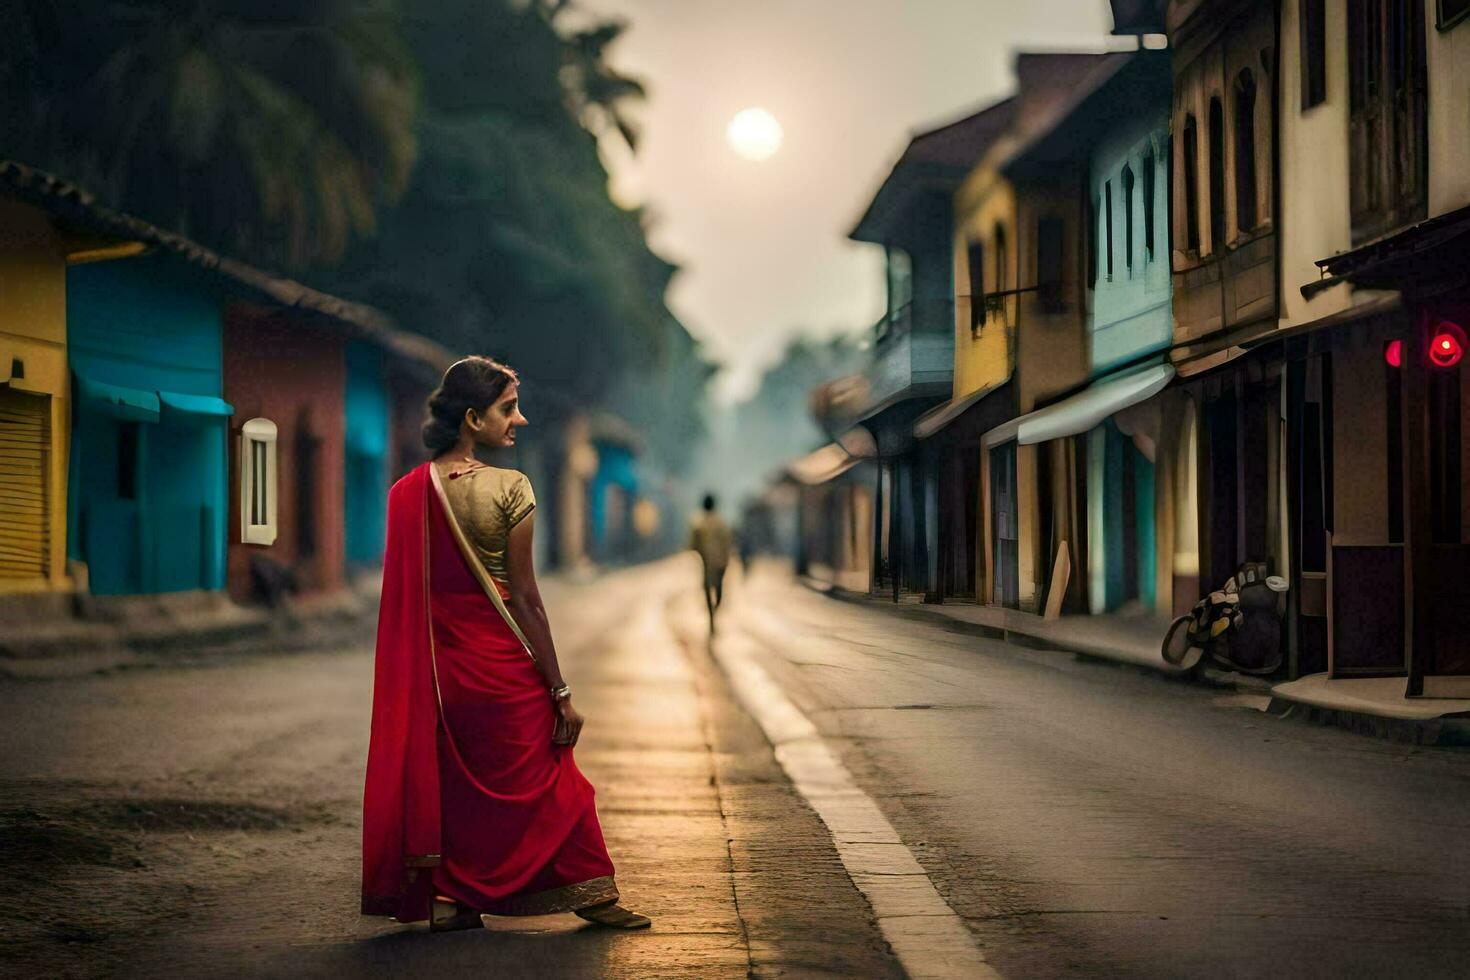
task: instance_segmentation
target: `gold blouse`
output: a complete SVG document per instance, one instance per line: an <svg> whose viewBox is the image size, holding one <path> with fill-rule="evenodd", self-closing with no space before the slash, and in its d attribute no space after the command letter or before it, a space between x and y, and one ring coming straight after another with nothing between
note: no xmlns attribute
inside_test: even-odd
<svg viewBox="0 0 1470 980"><path fill-rule="evenodd" d="M535 500L529 479L519 471L482 465L449 473L440 471L441 482L450 507L462 530L491 577L503 583L508 583L508 542L510 531L535 509Z"/></svg>

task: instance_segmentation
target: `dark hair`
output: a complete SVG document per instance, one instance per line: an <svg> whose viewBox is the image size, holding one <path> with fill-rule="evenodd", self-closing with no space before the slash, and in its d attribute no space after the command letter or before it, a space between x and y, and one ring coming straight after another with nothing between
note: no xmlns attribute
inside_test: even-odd
<svg viewBox="0 0 1470 980"><path fill-rule="evenodd" d="M458 440L462 421L468 410L483 411L498 400L510 383L518 381L516 373L506 365L485 356L469 356L451 365L427 402L428 417L422 428L423 442L432 455L436 456L448 449Z"/></svg>
<svg viewBox="0 0 1470 980"><path fill-rule="evenodd" d="M703 509L706 511L713 511L716 507L716 497L712 494L706 494L703 499Z"/></svg>

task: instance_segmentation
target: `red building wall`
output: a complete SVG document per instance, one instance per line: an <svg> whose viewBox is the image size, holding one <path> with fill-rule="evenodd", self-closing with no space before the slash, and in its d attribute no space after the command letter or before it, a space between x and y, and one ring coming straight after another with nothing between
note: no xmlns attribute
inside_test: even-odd
<svg viewBox="0 0 1470 980"><path fill-rule="evenodd" d="M263 554L295 571L302 594L330 591L344 584L344 421L346 370L343 339L287 311L273 311L236 303L227 310L224 321L224 397L235 408L230 449L230 513L228 529L227 588L239 602L255 598L249 567L251 553ZM270 547L240 543L239 430L245 421L261 416L277 425L278 505L277 539ZM303 554L303 537L309 540L310 554ZM303 536L303 517L312 524ZM310 457L303 455L313 445Z"/></svg>

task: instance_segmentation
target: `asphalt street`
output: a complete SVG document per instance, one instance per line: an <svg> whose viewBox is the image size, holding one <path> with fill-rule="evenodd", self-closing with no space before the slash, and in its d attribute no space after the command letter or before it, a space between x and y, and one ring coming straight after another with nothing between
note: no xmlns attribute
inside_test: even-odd
<svg viewBox="0 0 1470 980"><path fill-rule="evenodd" d="M172 657L95 676L0 683L0 862L0 958L20 976L446 976L488 971L504 976L898 976L925 960L895 956L847 845L802 797L719 667L749 660L851 777L847 795L871 807L914 869L958 916L986 962L1004 976L1461 976L1470 922L1470 753L1402 745L1264 715L1255 699L986 639L890 609L839 601L805 590L774 564L733 582L712 651L691 562L684 558L548 588L551 617L578 703L590 720L577 756L598 789L599 808L627 904L655 917L652 932L631 935L576 929L573 921L493 922L494 930L442 936L357 915L359 811L371 678L369 649L226 658Z"/></svg>
<svg viewBox="0 0 1470 980"><path fill-rule="evenodd" d="M1264 700L947 630L894 610L838 601L794 586L786 576L762 574L736 596L722 633L750 639L767 671L839 752L856 779L877 801L945 898L974 931L989 960L1004 976L1465 976L1470 923L1470 754L1463 749L1412 747L1266 715Z"/></svg>

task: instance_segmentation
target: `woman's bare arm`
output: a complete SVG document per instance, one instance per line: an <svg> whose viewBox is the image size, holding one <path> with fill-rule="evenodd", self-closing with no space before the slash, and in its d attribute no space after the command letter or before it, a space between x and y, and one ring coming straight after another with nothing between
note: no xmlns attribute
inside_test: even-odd
<svg viewBox="0 0 1470 980"><path fill-rule="evenodd" d="M534 512L521 520L510 532L508 549L509 597L508 605L530 644L538 665L549 688L556 688L565 684L560 670L547 616L535 577L533 556Z"/></svg>
<svg viewBox="0 0 1470 980"><path fill-rule="evenodd" d="M533 556L534 512L521 520L510 532L508 547L509 598L508 607L525 636L548 688L553 691L565 684L560 668L547 616L535 577ZM557 740L564 744L576 744L584 719L572 707L570 697L557 702L557 708L566 731Z"/></svg>

